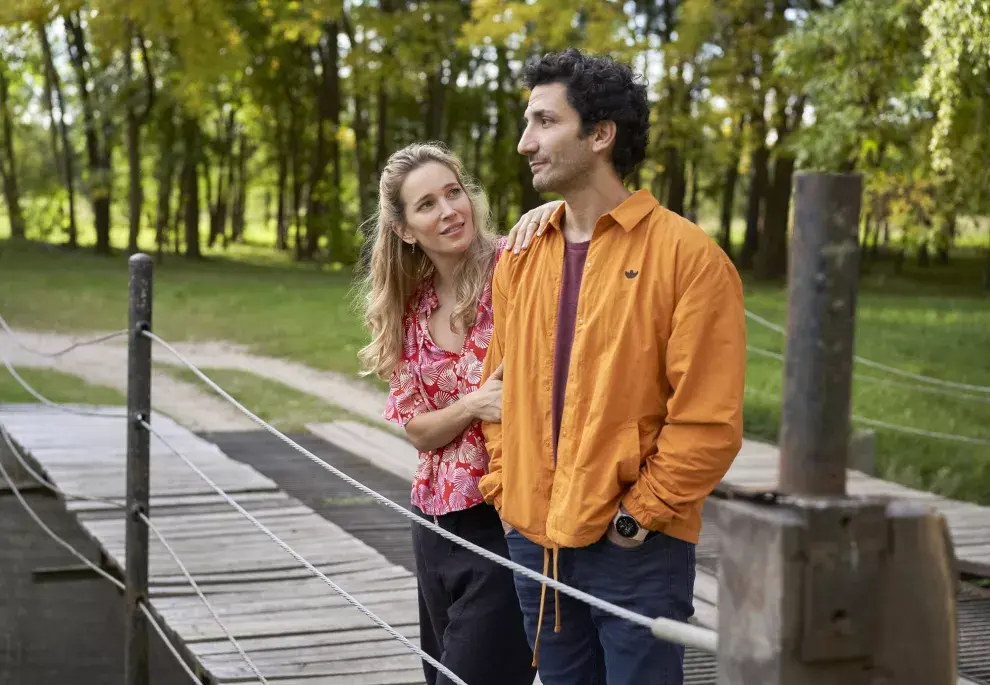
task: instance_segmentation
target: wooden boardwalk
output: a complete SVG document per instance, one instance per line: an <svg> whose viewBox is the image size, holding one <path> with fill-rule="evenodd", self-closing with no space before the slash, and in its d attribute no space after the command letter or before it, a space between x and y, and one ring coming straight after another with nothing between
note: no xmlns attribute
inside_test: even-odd
<svg viewBox="0 0 990 685"><path fill-rule="evenodd" d="M223 501L181 461L152 438L152 518L201 585L224 622L270 682L282 685L382 685L423 682L420 660L341 599ZM389 531L360 520L361 512L353 512L348 523L356 537L285 492L274 480L164 417L155 414L154 427L254 515L310 561L409 638L418 643L414 575L370 545L361 528L370 526L391 540L409 523L400 521ZM54 482L69 493L124 499L124 435L122 419L72 416L33 405L0 406L0 421ZM208 683L257 682L257 678L229 643L163 547L151 537L151 591L153 607ZM415 451L405 440L359 424L339 423L311 426L311 431L397 476L390 483L392 490L404 490L415 462ZM104 552L111 566L121 567L124 553L121 510L105 504L69 501L64 504ZM711 628L717 625L717 582L713 562L717 557L717 531L707 528L699 547L694 621ZM749 444L729 475L735 484L757 486L775 464L775 456L759 443ZM686 683L714 684L714 660L689 651ZM891 484L853 476L850 489L869 487L875 490ZM990 612L990 604L970 603L982 626ZM988 651L962 636L960 650ZM270 450L259 433L257 452ZM938 501L934 495L914 493L917 498Z"/></svg>
<svg viewBox="0 0 990 685"><path fill-rule="evenodd" d="M152 519L211 601L220 616L269 681L281 685L394 685L423 683L420 660L337 595L220 498L179 459L153 438L151 442ZM165 417L155 414L151 425L251 513L328 576L416 644L418 625L414 575L279 490L274 482L222 453L219 449ZM125 435L123 419L75 416L40 407L0 405L0 422L57 486L69 493L123 500L125 491ZM223 634L164 547L152 535L150 546L150 590L152 606L201 672L215 683L258 682L256 678ZM70 501L64 503L104 552L111 566L124 567L124 522L121 510L106 503Z"/></svg>

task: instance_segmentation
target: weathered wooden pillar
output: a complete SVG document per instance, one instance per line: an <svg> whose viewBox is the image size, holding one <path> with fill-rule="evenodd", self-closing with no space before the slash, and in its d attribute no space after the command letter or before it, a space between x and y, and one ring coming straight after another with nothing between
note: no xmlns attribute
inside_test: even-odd
<svg viewBox="0 0 990 685"><path fill-rule="evenodd" d="M738 498L719 504L720 535L718 683L724 685L955 685L955 581L948 530L938 513L916 504L846 495L855 312L859 262L858 243L861 185L859 175L800 173L795 176L795 223L790 245L789 302L780 447L780 484L777 493L740 493Z"/></svg>
<svg viewBox="0 0 990 685"><path fill-rule="evenodd" d="M136 254L129 259L129 335L128 358L126 495L127 513L125 527L126 550L125 555L125 590L126 612L125 639L125 685L149 685L148 624L140 605L148 600L149 528L141 516L149 516L150 462L150 436L140 421L151 422L151 340L142 334L151 329L153 260L146 254Z"/></svg>

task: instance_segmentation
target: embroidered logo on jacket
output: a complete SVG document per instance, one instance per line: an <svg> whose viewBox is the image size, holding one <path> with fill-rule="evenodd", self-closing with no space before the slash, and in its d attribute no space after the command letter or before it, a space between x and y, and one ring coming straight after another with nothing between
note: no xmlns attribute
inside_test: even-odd
<svg viewBox="0 0 990 685"><path fill-rule="evenodd" d="M626 278L631 279L635 278L639 273L639 271L633 270L626 270L625 273Z"/></svg>

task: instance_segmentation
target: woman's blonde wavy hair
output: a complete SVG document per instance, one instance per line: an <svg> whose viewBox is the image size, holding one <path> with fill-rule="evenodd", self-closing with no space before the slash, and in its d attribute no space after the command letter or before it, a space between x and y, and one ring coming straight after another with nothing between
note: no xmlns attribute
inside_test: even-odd
<svg viewBox="0 0 990 685"><path fill-rule="evenodd" d="M469 178L460 159L439 142L412 144L392 154L384 167L379 184L379 207L369 220L372 243L369 262L361 284L364 324L371 334L371 341L357 353L363 369L362 375L375 375L386 380L401 360L404 331L402 320L409 298L424 280L433 276L433 263L422 251L402 241L395 229L404 223L405 210L399 193L408 175L427 163L436 162L450 169L466 192L471 203L475 236L454 274L454 290L457 302L449 320L453 328L466 332L475 322L478 301L486 284L490 279L495 257L494 235L491 230L490 208L486 195L479 185Z"/></svg>

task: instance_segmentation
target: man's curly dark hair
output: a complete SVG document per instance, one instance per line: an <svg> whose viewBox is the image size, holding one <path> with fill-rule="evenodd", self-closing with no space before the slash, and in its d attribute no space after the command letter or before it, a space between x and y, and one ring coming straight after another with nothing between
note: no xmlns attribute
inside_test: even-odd
<svg viewBox="0 0 990 685"><path fill-rule="evenodd" d="M616 126L616 138L612 154L613 165L621 178L625 178L645 158L649 129L649 110L646 86L630 67L606 57L585 55L573 48L562 52L550 53L527 64L524 75L524 83L529 90L537 86L558 83L565 85L568 101L581 116L583 135L588 136L600 121L613 121Z"/></svg>

